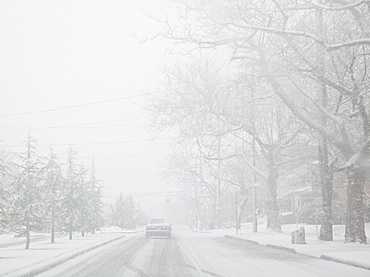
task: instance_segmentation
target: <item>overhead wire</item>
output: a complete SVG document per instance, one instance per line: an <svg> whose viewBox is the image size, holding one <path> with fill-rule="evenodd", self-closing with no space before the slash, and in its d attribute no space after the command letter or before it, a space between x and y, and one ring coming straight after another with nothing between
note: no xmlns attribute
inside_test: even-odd
<svg viewBox="0 0 370 277"><path fill-rule="evenodd" d="M127 127L138 127L147 125L145 124L117 125L101 126L88 126L91 125L96 125L106 123L118 122L134 120L143 119L142 117L137 117L133 118L130 118L118 120L114 120L74 124L54 126L46 126L30 128L33 130L54 129L79 128L104 128ZM71 109L81 107L101 104L118 101L126 100L141 97L149 94L146 93L138 95L118 98L106 100L73 105L54 108L33 111L16 113L10 114L6 114L0 115L0 118L32 114L52 112L60 110ZM53 144L38 144L37 147L48 147L71 146L96 145L124 144L127 143L152 142L160 140L169 140L174 138L159 138L155 139L144 139L132 140L120 141L98 142L69 143ZM126 155L110 155L94 156L94 158L138 158L161 157L167 156L170 154L130 154ZM1 130L0 132L12 132L29 130L29 128L11 127L13 129L7 130ZM24 145L7 145L0 145L3 147L20 147ZM5 127L8 129L9 127Z"/></svg>
<svg viewBox="0 0 370 277"><path fill-rule="evenodd" d="M93 155L94 159L97 158L159 158L168 156L171 154L165 154L167 153L162 154L161 153L157 154L132 154L114 155ZM93 156L79 156L79 158L90 158Z"/></svg>
<svg viewBox="0 0 370 277"><path fill-rule="evenodd" d="M0 115L0 118L16 116L33 114L42 113L52 112L60 110L70 109L87 106L96 105L106 103L119 101L137 98L142 96L149 95L149 93L145 93L145 94L136 95L132 96L118 98L93 102L86 103L73 105L65 106L63 107L46 109L34 111L24 112L9 114Z"/></svg>
<svg viewBox="0 0 370 277"><path fill-rule="evenodd" d="M109 158L107 159L114 158L130 158L128 159L135 158L161 158L170 156L172 154L164 153L158 153L154 154L132 154L112 155L79 155L78 158L81 159L91 159L89 158L98 159L104 159ZM66 156L64 156L62 155L57 157L60 159L64 159L68 157ZM17 152L13 152L13 154L18 154L20 155L25 153Z"/></svg>
<svg viewBox="0 0 370 277"><path fill-rule="evenodd" d="M96 126L52 126L38 127L32 128L32 131L39 130L53 130L78 129L100 129L115 128L134 127L144 127L148 125L146 124L131 124L127 125L116 125ZM0 130L0 133L29 131L29 127L28 129L24 128L14 128L16 129L4 130Z"/></svg>
<svg viewBox="0 0 370 277"><path fill-rule="evenodd" d="M41 147L45 147L64 146L72 146L91 145L96 145L122 144L129 143L148 142L152 142L160 140L167 140L176 139L174 138L169 137L167 138L145 139L137 140L135 140L117 141L105 142L91 142L75 143L71 143L51 144L39 144L36 146ZM7 147L21 147L25 145L2 145L0 146Z"/></svg>
<svg viewBox="0 0 370 277"><path fill-rule="evenodd" d="M61 129L67 129L82 128L86 129L89 128L93 129L112 128L119 127L117 128L128 127L141 127L146 126L148 125L143 123L141 124L119 125L94 126L90 126L93 125L97 125L105 123L113 123L118 122L133 121L141 119L145 119L145 117L133 117L135 118L130 118L115 120L100 121L83 123L75 124L62 125L52 126L48 126L32 127L31 130L40 130ZM0 129L6 129L4 130L0 130L0 133L10 132L14 132L29 131L30 129L31 128L19 127L0 127Z"/></svg>

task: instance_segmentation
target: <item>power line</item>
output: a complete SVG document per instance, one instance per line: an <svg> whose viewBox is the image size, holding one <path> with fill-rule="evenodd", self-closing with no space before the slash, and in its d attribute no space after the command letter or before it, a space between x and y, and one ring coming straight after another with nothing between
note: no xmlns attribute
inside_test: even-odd
<svg viewBox="0 0 370 277"><path fill-rule="evenodd" d="M118 144L132 143L145 142L152 142L160 140L170 140L175 138L160 138L152 139L132 140L121 141L101 142L94 142L74 143L54 144L39 144L35 146L38 147L48 147L53 146L51 147L58 146L70 146L87 145L91 145ZM2 145L0 146L7 147L22 147L25 145Z"/></svg>
<svg viewBox="0 0 370 277"><path fill-rule="evenodd" d="M45 130L54 129L62 129L85 128L94 128L92 129L100 128L104 128L125 127L138 127L147 126L147 124L139 124L121 125L117 125L95 126L90 126L93 125L97 125L105 123L115 123L119 122L132 121L140 119L147 119L144 117L135 117L133 118L129 118L117 120L113 120L101 121L83 123L75 124L62 125L52 126L47 126L33 127L32 126L31 131L36 130L42 130L47 129ZM0 133L9 132L15 132L28 131L31 129L28 127L0 127L0 129L6 129L4 130L0 130Z"/></svg>
<svg viewBox="0 0 370 277"><path fill-rule="evenodd" d="M131 99L141 97L146 95L150 95L147 92L146 94L142 94L133 96L118 98L107 100L100 101L87 103L75 105L66 106L57 108L53 108L49 109L35 111L25 112L10 114L0 115L0 118L16 116L33 114L42 113L52 112L60 110L76 108L106 103L119 101Z"/></svg>
<svg viewBox="0 0 370 277"><path fill-rule="evenodd" d="M178 190L176 191L167 191L149 192L136 192L124 194L121 194L125 197L129 196L136 197L145 197L164 196L180 196L184 194L185 192L182 190ZM104 198L116 198L116 196L107 196Z"/></svg>
<svg viewBox="0 0 370 277"><path fill-rule="evenodd" d="M133 117L135 118L130 118L113 120L99 121L83 123L75 124L62 125L56 126L42 127L38 127L35 129L42 128L56 128L73 127L84 126L89 125L93 125L105 123L121 122L126 121L131 121L139 119L146 119L142 117ZM33 130L34 128L30 129Z"/></svg>
<svg viewBox="0 0 370 277"><path fill-rule="evenodd" d="M60 144L52 144L49 146L67 146L86 145L94 145L113 144L120 144L131 143L144 142L148 142L158 140L168 140L173 138L160 138L158 139L154 139L156 140L151 139L133 140L120 141L106 142L92 142L78 143ZM43 146L45 146L44 144Z"/></svg>
<svg viewBox="0 0 370 277"><path fill-rule="evenodd" d="M93 157L98 159L101 158L157 158L169 156L171 154L127 154L123 155L99 155L101 156L94 155ZM79 158L90 158L93 156L79 156Z"/></svg>
<svg viewBox="0 0 370 277"><path fill-rule="evenodd" d="M163 153L158 153L156 154L132 154L112 155L86 155L78 156L78 159L105 159L116 158L118 159L123 158L136 159L158 158L167 157L173 154ZM58 159L65 159L68 157L61 155L63 156L58 156ZM11 154L22 154L24 153L20 153L15 152Z"/></svg>
<svg viewBox="0 0 370 277"><path fill-rule="evenodd" d="M134 127L144 127L148 125L146 124L130 124L128 125L116 125L96 126L58 126L52 127L54 126L42 127L38 127L32 128L32 131L39 130L49 130L76 129L102 129L115 128ZM17 132L22 132L29 131L29 129L23 128L13 128L15 129L5 130L0 130L0 133Z"/></svg>

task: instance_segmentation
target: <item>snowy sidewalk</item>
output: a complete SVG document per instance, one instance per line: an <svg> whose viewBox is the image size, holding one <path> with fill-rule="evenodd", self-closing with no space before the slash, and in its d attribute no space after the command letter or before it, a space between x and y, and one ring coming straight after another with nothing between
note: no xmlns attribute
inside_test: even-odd
<svg viewBox="0 0 370 277"><path fill-rule="evenodd" d="M31 237L31 244L30 249L25 250L25 243L7 246L4 242L0 243L0 276L32 276L64 262L68 260L106 244L126 237L123 233L111 232L93 234L90 234L85 236L77 235L71 240L66 236L56 238L55 244L51 244L49 239L35 241L33 242Z"/></svg>
<svg viewBox="0 0 370 277"><path fill-rule="evenodd" d="M317 238L317 231L316 226L310 225L298 225L305 228L305 240L306 244L292 244L291 239L291 232L296 230L296 225L282 225L283 233L275 233L266 231L266 226L258 226L259 229L257 233L253 233L250 228L239 230L238 234L233 230L228 228L226 236L236 239L241 239L260 244L264 246L278 248L304 255L330 260L364 268L370 270L370 245L366 245L357 243L344 243L344 226L340 225L333 226L334 241L330 242L324 241L319 241ZM366 224L366 228L367 234L370 234L370 224Z"/></svg>

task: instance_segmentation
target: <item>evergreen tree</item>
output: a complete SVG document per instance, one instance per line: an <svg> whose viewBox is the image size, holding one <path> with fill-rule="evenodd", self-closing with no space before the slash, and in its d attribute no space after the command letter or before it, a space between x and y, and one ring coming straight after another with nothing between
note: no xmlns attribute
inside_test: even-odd
<svg viewBox="0 0 370 277"><path fill-rule="evenodd" d="M63 212L62 216L63 224L63 228L68 232L70 241L73 237L73 232L78 229L77 223L78 209L78 186L79 178L78 180L79 173L78 168L75 161L76 152L71 148L70 148L67 154L66 174L65 179L66 183L62 195L62 208Z"/></svg>
<svg viewBox="0 0 370 277"><path fill-rule="evenodd" d="M7 209L10 205L8 200L10 195L9 194L4 184L5 182L5 177L7 172L6 168L7 168L5 164L3 159L0 158L0 228L5 228L7 227L9 223L7 217Z"/></svg>
<svg viewBox="0 0 370 277"><path fill-rule="evenodd" d="M31 229L36 229L41 227L43 218L42 185L44 166L41 161L41 158L36 155L35 148L36 140L29 134L26 143L26 153L23 155L19 155L20 163L15 166L16 174L12 186L10 190L12 198L11 201L11 217L12 227L17 231L19 235L26 235L26 244L25 248L29 250L30 244L30 233Z"/></svg>
<svg viewBox="0 0 370 277"><path fill-rule="evenodd" d="M91 173L90 177L88 191L89 199L88 203L89 207L89 212L88 231L94 234L96 230L104 224L103 212L102 193L102 188L100 185L99 181L96 177L96 173L95 164L93 160L92 164Z"/></svg>
<svg viewBox="0 0 370 277"><path fill-rule="evenodd" d="M77 216L78 220L77 220L82 237L86 235L85 234L88 230L88 228L90 216L89 201L91 197L89 189L89 184L86 180L86 174L87 170L81 164L80 166L78 180L76 188L76 200Z"/></svg>
<svg viewBox="0 0 370 277"><path fill-rule="evenodd" d="M8 226L9 222L7 216L7 208L9 205L8 200L10 195L9 195L8 191L4 188L0 187L0 228L5 228Z"/></svg>
<svg viewBox="0 0 370 277"><path fill-rule="evenodd" d="M120 192L119 196L114 206L112 206L112 224L113 226L117 226L123 228L124 228L124 225L122 215L124 212L124 201L122 192Z"/></svg>
<svg viewBox="0 0 370 277"><path fill-rule="evenodd" d="M112 221L113 225L121 227L123 229L135 229L137 224L136 223L138 216L136 206L131 195L127 197L124 198L121 192L115 204L112 209Z"/></svg>
<svg viewBox="0 0 370 277"><path fill-rule="evenodd" d="M131 195L129 195L129 196L125 198L123 203L124 211L122 215L124 224L124 229L135 229L136 227L136 219L135 204Z"/></svg>
<svg viewBox="0 0 370 277"><path fill-rule="evenodd" d="M60 164L58 163L56 155L52 151L50 148L50 154L46 166L45 171L46 169L45 176L45 199L44 199L46 207L46 212L47 216L50 220L51 243L55 243L55 227L59 217L61 213L61 194L63 187L63 182L64 182L62 174L62 170Z"/></svg>

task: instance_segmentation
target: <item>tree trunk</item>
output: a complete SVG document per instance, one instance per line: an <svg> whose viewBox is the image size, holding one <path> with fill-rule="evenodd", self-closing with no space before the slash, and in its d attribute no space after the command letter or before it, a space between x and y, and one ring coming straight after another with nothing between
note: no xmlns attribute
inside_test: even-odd
<svg viewBox="0 0 370 277"><path fill-rule="evenodd" d="M82 223L81 232L81 236L84 237L85 235L85 225L86 227L85 220L85 216L83 212L81 212L81 219Z"/></svg>
<svg viewBox="0 0 370 277"><path fill-rule="evenodd" d="M327 241L333 241L332 219L332 183L331 183L322 184L323 203L322 204L323 209L323 213L320 231L319 238L320 240Z"/></svg>
<svg viewBox="0 0 370 277"><path fill-rule="evenodd" d="M52 205L51 222L51 243L54 243L55 241L55 222L54 218L55 214L54 208L54 204L52 204L53 206Z"/></svg>
<svg viewBox="0 0 370 277"><path fill-rule="evenodd" d="M366 169L358 166L355 166L347 170L348 176L347 203L347 215L345 233L345 242L358 242L366 244L367 240L365 232L363 201L363 193L364 185L366 178Z"/></svg>
<svg viewBox="0 0 370 277"><path fill-rule="evenodd" d="M241 223L244 213L248 198L248 196L246 195L244 196L243 196L242 200L239 206L239 210L237 216L237 220L236 225L237 229L240 229L241 227Z"/></svg>
<svg viewBox="0 0 370 277"><path fill-rule="evenodd" d="M319 150L320 171L321 175L322 202L323 213L319 237L320 240L327 241L333 241L332 220L332 206L333 184L333 173L328 164L328 155L327 142L325 139L321 139Z"/></svg>
<svg viewBox="0 0 370 277"><path fill-rule="evenodd" d="M69 222L70 220L69 225L69 239L72 240L73 236L74 222L74 218L75 218L74 214L71 214L70 217Z"/></svg>
<svg viewBox="0 0 370 277"><path fill-rule="evenodd" d="M267 229L277 232L282 233L280 220L279 216L279 212L277 196L277 184L278 172L275 166L276 165L271 165L269 169L269 175L267 179L267 186L269 194L268 196L267 211Z"/></svg>
<svg viewBox="0 0 370 277"><path fill-rule="evenodd" d="M73 220L71 220L69 228L69 240L72 240L73 236Z"/></svg>
<svg viewBox="0 0 370 277"><path fill-rule="evenodd" d="M26 244L25 249L29 249L30 245L30 226L29 221L27 218L26 225L25 233L26 237Z"/></svg>

